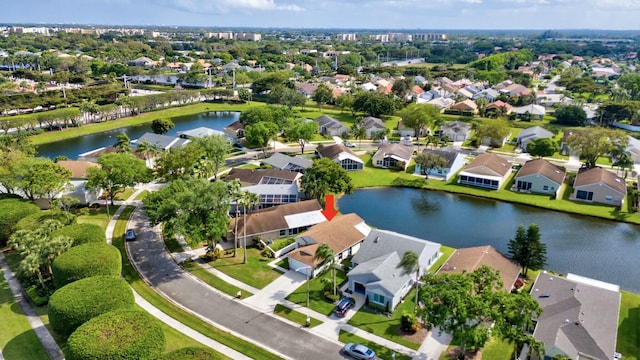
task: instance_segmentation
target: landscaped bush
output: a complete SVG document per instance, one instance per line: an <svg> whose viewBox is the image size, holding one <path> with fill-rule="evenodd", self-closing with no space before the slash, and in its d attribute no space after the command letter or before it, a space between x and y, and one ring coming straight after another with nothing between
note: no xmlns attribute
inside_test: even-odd
<svg viewBox="0 0 640 360"><path fill-rule="evenodd" d="M68 339L65 355L67 360L78 360L91 359L95 360L110 359L159 359L165 348L165 338L159 322L146 312L132 309L118 309L113 311L100 315L88 321L76 329Z"/></svg>
<svg viewBox="0 0 640 360"><path fill-rule="evenodd" d="M41 212L41 211L37 205L20 199L10 198L0 200L0 247L5 246L10 235L16 230L17 230L16 225L19 221L28 215Z"/></svg>
<svg viewBox="0 0 640 360"><path fill-rule="evenodd" d="M296 238L290 237L289 238L274 240L273 243L269 244L269 246L273 251L277 251L282 249L294 243Z"/></svg>
<svg viewBox="0 0 640 360"><path fill-rule="evenodd" d="M35 285L26 288L26 293L29 299L34 305L39 306L43 306L47 304L49 300L49 296L48 289L43 289L42 287Z"/></svg>
<svg viewBox="0 0 640 360"><path fill-rule="evenodd" d="M53 232L51 236L54 237L60 235L64 235L70 237L74 240L73 246L76 246L88 243L106 243L106 236L104 230L98 225L87 223L80 224L74 224L63 227Z"/></svg>
<svg viewBox="0 0 640 360"><path fill-rule="evenodd" d="M65 285L74 281L93 276L104 275L110 275L117 276L121 274L122 268L122 262L120 252L114 246L104 243L90 243L74 247L57 257L52 264L54 286L58 289Z"/></svg>
<svg viewBox="0 0 640 360"><path fill-rule="evenodd" d="M37 229L47 220L57 220L62 224L66 224L67 220L66 215L62 212L46 210L40 210L39 212L31 214L21 219L16 225L16 230L27 230L32 231Z"/></svg>
<svg viewBox="0 0 640 360"><path fill-rule="evenodd" d="M406 311L404 311L401 316L401 327L403 331L410 333L414 333L420 329L420 324L417 319L415 315Z"/></svg>
<svg viewBox="0 0 640 360"><path fill-rule="evenodd" d="M211 349L196 347L189 347L176 350L164 355L160 360L211 360L226 359L226 357L218 353Z"/></svg>
<svg viewBox="0 0 640 360"><path fill-rule="evenodd" d="M51 326L56 333L66 338L77 329L80 325L97 316L116 309L132 307L135 301L132 291L127 282L116 276L95 276L76 281L56 290L49 300L48 313Z"/></svg>

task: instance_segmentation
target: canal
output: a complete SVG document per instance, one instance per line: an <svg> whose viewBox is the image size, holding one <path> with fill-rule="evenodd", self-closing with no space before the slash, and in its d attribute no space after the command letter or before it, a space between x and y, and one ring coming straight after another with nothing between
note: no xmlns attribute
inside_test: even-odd
<svg viewBox="0 0 640 360"><path fill-rule="evenodd" d="M637 261L640 251L640 227L633 225L568 214L491 200L432 191L402 188L358 189L353 194L342 196L337 203L342 214L355 212L371 226L407 234L456 248L491 245L503 253L507 253L507 242L513 237L518 226L522 225L526 227L532 223L538 224L541 232L541 240L547 244L547 268L563 274L569 272L620 285L624 289L640 293L640 279Z"/></svg>
<svg viewBox="0 0 640 360"><path fill-rule="evenodd" d="M115 145L118 133L125 132L131 140L135 140L147 132L152 132L151 123L142 125L126 127L100 133L93 134L38 146L38 155L51 158L61 155L71 159L77 159L78 155L98 148ZM171 118L176 126L166 134L175 136L178 132L193 129L199 127L207 127L221 131L230 124L239 119L240 112L208 112L199 114Z"/></svg>

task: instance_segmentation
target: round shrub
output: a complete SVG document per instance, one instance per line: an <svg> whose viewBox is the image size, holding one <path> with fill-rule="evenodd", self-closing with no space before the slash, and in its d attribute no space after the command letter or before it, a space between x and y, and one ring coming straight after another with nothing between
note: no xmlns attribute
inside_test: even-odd
<svg viewBox="0 0 640 360"><path fill-rule="evenodd" d="M194 347L188 347L173 351L164 355L160 360L211 360L226 359L225 355L222 355L211 349L206 348Z"/></svg>
<svg viewBox="0 0 640 360"><path fill-rule="evenodd" d="M48 313L51 326L56 333L66 338L81 325L94 317L119 308L132 307L135 301L132 290L124 279L114 276L95 276L76 281L56 290L49 300Z"/></svg>
<svg viewBox="0 0 640 360"><path fill-rule="evenodd" d="M110 275L117 276L121 274L122 268L122 262L119 250L113 246L105 243L90 243L73 247L66 252L57 257L52 264L53 278L53 282L56 290L67 284L88 277L102 275Z"/></svg>
<svg viewBox="0 0 640 360"><path fill-rule="evenodd" d="M60 235L64 235L73 239L73 246L76 246L88 243L106 243L106 238L105 231L98 225L88 223L76 224L65 226L53 232L51 236L54 237Z"/></svg>
<svg viewBox="0 0 640 360"><path fill-rule="evenodd" d="M21 219L16 225L16 230L27 230L32 231L37 229L41 226L43 222L50 219L59 221L63 225L67 223L66 217L63 213L59 212L55 212L48 210L42 210L37 213L31 214Z"/></svg>
<svg viewBox="0 0 640 360"><path fill-rule="evenodd" d="M159 321L144 311L129 309L118 309L98 316L88 321L76 329L68 339L65 356L67 360L86 359L100 360L105 359L159 359L165 348L165 339Z"/></svg>
<svg viewBox="0 0 640 360"><path fill-rule="evenodd" d="M5 246L10 235L17 230L16 225L19 221L28 215L41 212L38 206L32 203L19 199L11 198L8 198L0 200L0 247Z"/></svg>

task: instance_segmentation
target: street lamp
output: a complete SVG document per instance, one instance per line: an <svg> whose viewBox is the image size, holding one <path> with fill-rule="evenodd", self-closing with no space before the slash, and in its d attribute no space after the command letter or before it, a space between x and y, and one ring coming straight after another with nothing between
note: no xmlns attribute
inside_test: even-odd
<svg viewBox="0 0 640 360"><path fill-rule="evenodd" d="M301 269L306 269L305 274L306 272L306 307L309 308L310 297L309 294L310 294L309 281L310 279L309 270L313 268L310 266L303 266L298 268L294 271L298 271Z"/></svg>

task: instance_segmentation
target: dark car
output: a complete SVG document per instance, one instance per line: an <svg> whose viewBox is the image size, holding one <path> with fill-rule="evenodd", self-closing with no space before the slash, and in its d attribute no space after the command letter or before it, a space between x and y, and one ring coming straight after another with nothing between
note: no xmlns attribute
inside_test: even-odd
<svg viewBox="0 0 640 360"><path fill-rule="evenodd" d="M125 235L125 240L128 241L132 241L136 239L136 234L134 229L127 229Z"/></svg>
<svg viewBox="0 0 640 360"><path fill-rule="evenodd" d="M344 317L348 309L349 309L355 306L355 299L354 299L350 297L344 297L339 300L339 301L334 310L334 313L339 316Z"/></svg>
<svg viewBox="0 0 640 360"><path fill-rule="evenodd" d="M376 358L375 352L364 345L351 343L347 343L342 349L342 353L351 357L355 359L362 360L372 360Z"/></svg>

